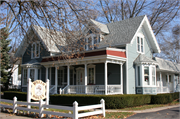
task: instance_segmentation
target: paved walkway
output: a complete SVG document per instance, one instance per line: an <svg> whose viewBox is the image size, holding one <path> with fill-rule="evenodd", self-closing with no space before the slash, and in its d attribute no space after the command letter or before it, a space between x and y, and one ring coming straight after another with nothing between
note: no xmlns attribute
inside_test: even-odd
<svg viewBox="0 0 180 119"><path fill-rule="evenodd" d="M130 111L118 110L112 110L106 109L106 112L128 112L141 113L147 113L154 112L167 109L178 107L180 107L180 105L175 105L171 106L168 106L155 108L143 110L134 111Z"/></svg>

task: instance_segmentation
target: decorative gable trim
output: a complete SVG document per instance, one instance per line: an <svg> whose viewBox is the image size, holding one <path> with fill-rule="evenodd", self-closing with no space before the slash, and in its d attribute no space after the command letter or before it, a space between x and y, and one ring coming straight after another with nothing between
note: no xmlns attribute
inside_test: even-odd
<svg viewBox="0 0 180 119"><path fill-rule="evenodd" d="M154 41L152 41L156 48L151 48L155 51L153 52L160 53L161 52L160 48L158 44L155 36L153 32L152 28L146 15L145 16L141 22L141 23L138 28L131 41L130 44L133 44L133 42L137 35L139 30L144 27L142 26L145 25L145 22L148 28L148 32L149 31L151 36L153 40ZM144 29L146 29L145 26Z"/></svg>

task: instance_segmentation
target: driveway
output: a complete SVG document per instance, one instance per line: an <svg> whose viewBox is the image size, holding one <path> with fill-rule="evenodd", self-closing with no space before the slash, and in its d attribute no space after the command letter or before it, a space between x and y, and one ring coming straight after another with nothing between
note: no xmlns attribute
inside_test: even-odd
<svg viewBox="0 0 180 119"><path fill-rule="evenodd" d="M167 118L168 119L175 118L179 119L180 117L180 107L174 107L176 108L172 108L159 111L146 113L139 113L128 118L126 119L136 119L134 118L139 119L160 119Z"/></svg>

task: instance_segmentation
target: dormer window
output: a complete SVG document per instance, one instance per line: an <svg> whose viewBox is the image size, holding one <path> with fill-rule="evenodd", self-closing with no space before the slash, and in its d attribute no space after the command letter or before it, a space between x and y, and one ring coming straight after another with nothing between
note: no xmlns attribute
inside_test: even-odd
<svg viewBox="0 0 180 119"><path fill-rule="evenodd" d="M87 36L85 40L85 50L92 50L97 48L97 44L100 42L100 38L96 35L95 34L91 34Z"/></svg>
<svg viewBox="0 0 180 119"><path fill-rule="evenodd" d="M144 38L140 36L137 36L137 52L142 53L144 53Z"/></svg>
<svg viewBox="0 0 180 119"><path fill-rule="evenodd" d="M35 43L35 41L32 45L31 52L31 59L35 58L39 58L40 56L40 43Z"/></svg>

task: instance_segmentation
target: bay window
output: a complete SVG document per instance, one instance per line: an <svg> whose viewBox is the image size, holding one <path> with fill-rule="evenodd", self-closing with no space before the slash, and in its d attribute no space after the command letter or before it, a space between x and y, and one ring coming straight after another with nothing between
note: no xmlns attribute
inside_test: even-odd
<svg viewBox="0 0 180 119"><path fill-rule="evenodd" d="M146 85L150 85L149 78L149 66L144 66L144 84Z"/></svg>

